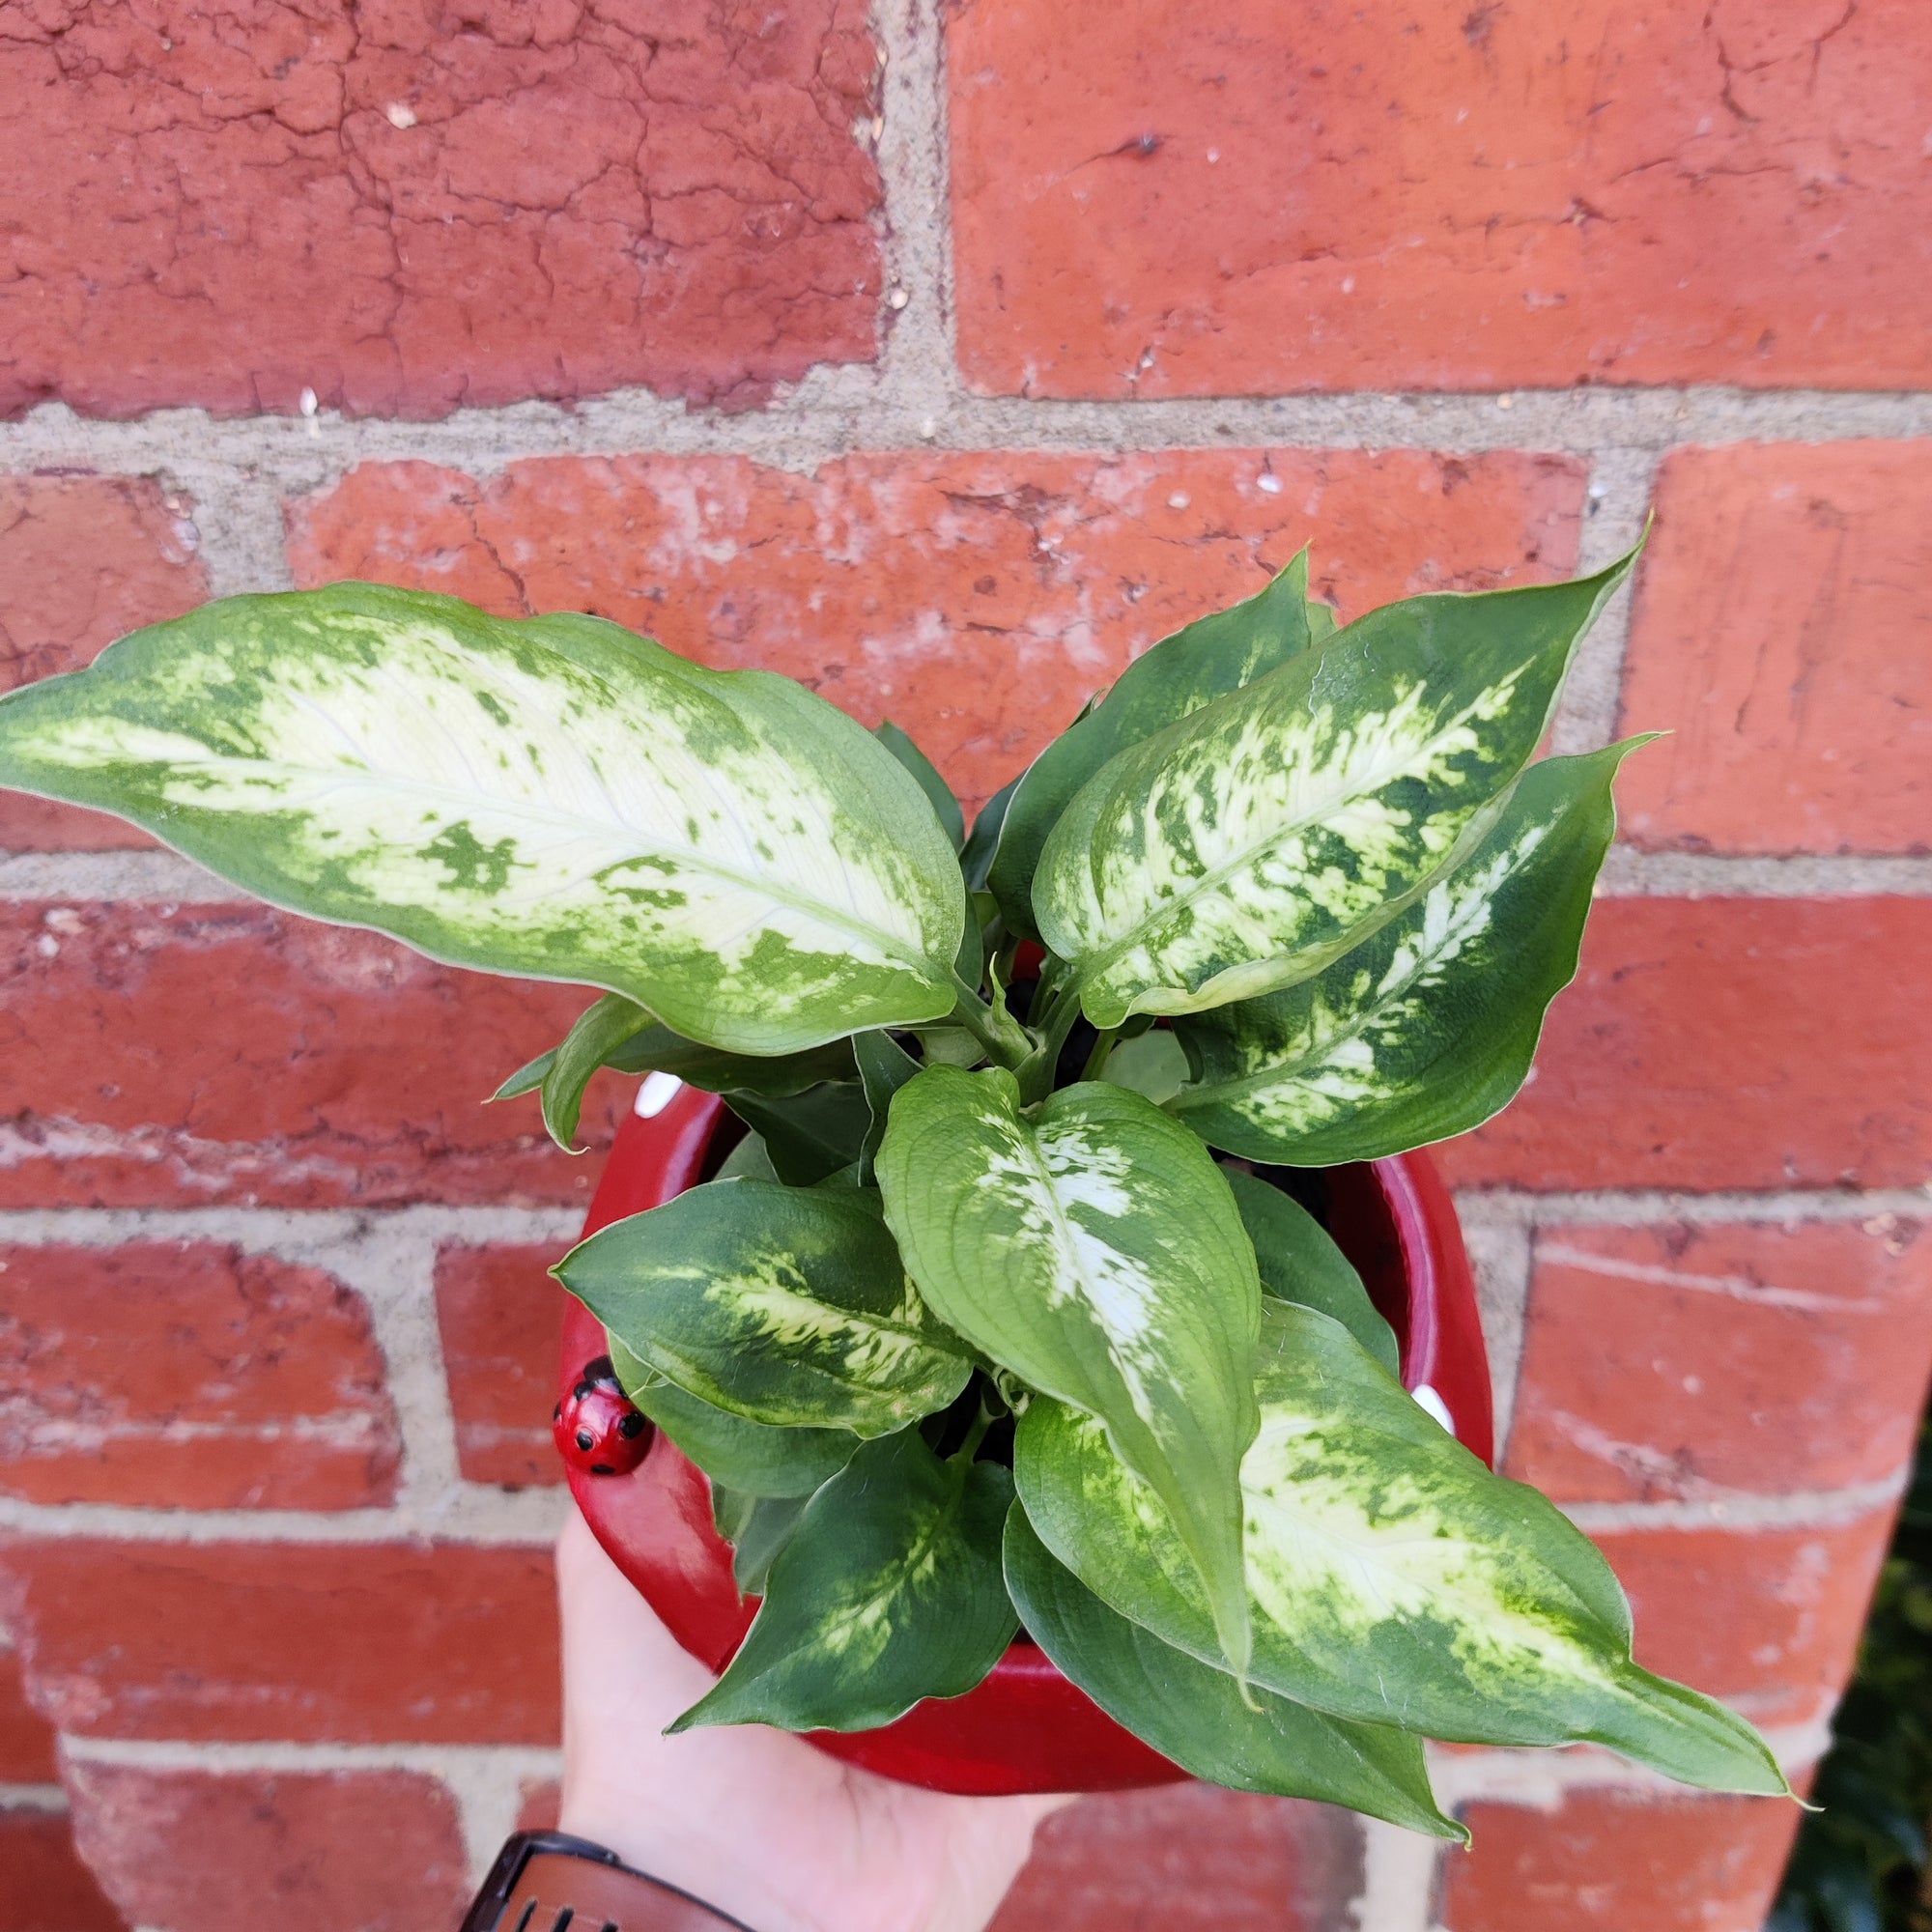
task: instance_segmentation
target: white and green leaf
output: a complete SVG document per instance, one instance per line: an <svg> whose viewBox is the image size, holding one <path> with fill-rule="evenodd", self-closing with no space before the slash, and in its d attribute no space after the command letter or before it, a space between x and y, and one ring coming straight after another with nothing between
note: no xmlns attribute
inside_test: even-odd
<svg viewBox="0 0 1932 1932"><path fill-rule="evenodd" d="M1112 1028L1133 1012L1188 1013L1264 994L1306 979L1369 937L1484 838L1547 726L1577 641L1631 567L1630 557L1579 582L1481 594L1415 597L1374 611L1291 661L1117 755L1084 785L1058 819L1041 855L1032 894L1038 931L1094 1025Z"/></svg>
<svg viewBox="0 0 1932 1932"><path fill-rule="evenodd" d="M1300 654L1311 642L1311 615L1307 598L1308 554L1305 548L1263 591L1232 608L1204 617L1158 642L1130 665L1103 698L1045 748L1022 777L1006 811L987 877L1010 929L1037 937L1032 896L1034 877L1046 840L1064 810L1088 781L1116 754Z"/></svg>
<svg viewBox="0 0 1932 1932"><path fill-rule="evenodd" d="M1324 1229L1298 1202L1259 1177L1232 1168L1223 1168L1256 1254L1263 1293L1314 1309L1340 1322L1391 1377L1399 1374L1400 1351L1394 1330L1376 1309L1359 1275Z"/></svg>
<svg viewBox="0 0 1932 1932"><path fill-rule="evenodd" d="M1021 1380L1098 1418L1127 1465L1141 1473L1167 1504L1201 1578L1225 1655L1238 1671L1246 1647L1237 1468L1258 1423L1251 1383L1260 1297L1254 1254L1227 1182L1200 1141L1137 1094L1092 1082L1054 1093L1030 1120L1021 1116L1017 1084L1003 1068L975 1073L928 1066L895 1094L876 1167L890 1223L919 1292L944 1322Z"/></svg>
<svg viewBox="0 0 1932 1932"><path fill-rule="evenodd" d="M1227 1787L1338 1804L1433 1836L1467 1841L1466 1830L1441 1814L1431 1790L1421 1738L1394 1727L1335 1719L1264 1690L1243 1690L1231 1674L1163 1642L1151 1632L1109 1608L1050 1553L1016 1502L1008 1518L1005 1545L1005 1578L1023 1624L1059 1670L1115 1719L1194 1776Z"/></svg>
<svg viewBox="0 0 1932 1932"><path fill-rule="evenodd" d="M613 1337L610 1349L613 1367L629 1398L689 1461L714 1481L739 1494L760 1497L796 1497L810 1493L848 1463L864 1438L843 1428L775 1427L715 1406L678 1387Z"/></svg>
<svg viewBox="0 0 1932 1932"><path fill-rule="evenodd" d="M606 1227L571 1250L554 1271L628 1350L682 1389L722 1409L780 1428L839 1428L867 1437L887 1434L948 1405L969 1380L972 1367L958 1340L936 1321L912 1287L871 1190L792 1188L745 1178L698 1185L665 1205Z"/></svg>
<svg viewBox="0 0 1932 1932"><path fill-rule="evenodd" d="M1336 1321L1273 1299L1264 1304L1257 1387L1263 1421L1241 1471L1256 1684L1341 1718L1393 1723L1440 1739L1508 1745L1604 1744L1687 1783L1717 1789L1779 1795L1787 1786L1764 1743L1745 1720L1686 1688L1653 1676L1632 1662L1629 1608L1602 1555L1540 1493L1492 1474L1428 1416ZM1027 1516L1049 1548L1114 1609L1208 1662L1218 1658L1216 1629L1188 1552L1156 1494L1119 1461L1100 1427L1066 1406L1036 1399L1019 1423L1014 1469Z"/></svg>
<svg viewBox="0 0 1932 1932"><path fill-rule="evenodd" d="M384 930L438 958L505 973L591 983L637 1001L684 1037L743 1053L778 1054L811 1047L863 1027L921 1023L950 1012L966 908L958 864L916 780L865 729L789 679L759 671L716 672L591 617L497 620L446 596L344 583L320 591L226 599L112 644L92 668L0 696L0 784L119 813L265 899L316 917Z"/></svg>
<svg viewBox="0 0 1932 1932"><path fill-rule="evenodd" d="M1481 846L1372 937L1317 975L1288 989L1175 1022L1195 1075L1166 1105L1213 1146L1269 1163L1318 1167L1381 1157L1471 1129L1509 1103L1527 1077L1548 1006L1574 976L1594 881L1615 831L1611 783L1622 759L1644 739L1580 756L1548 758L1529 767Z"/></svg>
<svg viewBox="0 0 1932 1932"><path fill-rule="evenodd" d="M707 1724L759 1722L796 1731L870 1729L892 1722L923 1698L959 1696L982 1681L1009 1644L1018 1625L1002 1572L1002 1533L1012 1492L1010 1472L989 1463L940 1462L916 1430L867 1446L810 1500L769 1569L762 1604L743 1644L716 1687L668 1728L673 1732Z"/></svg>

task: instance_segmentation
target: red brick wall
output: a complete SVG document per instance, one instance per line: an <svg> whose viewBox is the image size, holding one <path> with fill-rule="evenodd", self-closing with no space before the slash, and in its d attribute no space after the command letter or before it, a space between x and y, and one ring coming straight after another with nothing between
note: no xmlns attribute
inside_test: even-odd
<svg viewBox="0 0 1932 1932"><path fill-rule="evenodd" d="M1544 7L1129 2L1106 17L1013 0L661 4L254 0L230 8L26 0L0 60L0 685L53 673L207 595L358 575L458 591L500 610L596 609L712 663L784 668L861 716L907 724L973 799L991 791L1136 650L1314 541L1317 583L1350 614L1407 590L1524 581L1604 561L1657 518L1638 582L1585 650L1557 745L1667 727L1623 780L1624 829L1585 953L1521 1103L1444 1154L1478 1258L1512 1472L1544 1485L1605 1548L1635 1601L1642 1658L1738 1703L1804 1772L1846 1675L1932 1356L1932 1046L1919 987L1932 936L1932 367L1922 317L1932 197L1921 151L1932 29L1905 0L1557 0ZM498 1836L553 1801L556 1694L545 1549L560 1502L545 1427L556 1305L542 1266L577 1224L595 1166L550 1151L530 1111L479 1101L572 1012L568 990L492 982L252 905L111 820L0 802L0 1926L11 1932L445 1925ZM1478 1833L1466 1855L1316 1808L1189 1788L1090 1803L1053 1822L999 1932L1179 1925L1227 1932L1750 1932L1796 1822L1791 1806L1675 1794L1601 1754L1447 1751L1437 1775ZM628 1095L611 1080L585 1118L602 1136Z"/></svg>

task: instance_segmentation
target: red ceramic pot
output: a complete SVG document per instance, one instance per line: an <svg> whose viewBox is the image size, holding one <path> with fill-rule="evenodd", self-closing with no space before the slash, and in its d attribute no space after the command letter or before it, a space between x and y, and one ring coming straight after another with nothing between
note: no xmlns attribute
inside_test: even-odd
<svg viewBox="0 0 1932 1932"><path fill-rule="evenodd" d="M1186 1775L1113 1721L1055 1669L1038 1648L1023 1639L1014 1643L988 1678L963 1697L923 1702L894 1724L866 1733L812 1733L811 1742L836 1756L898 1780L937 1790L977 1795L1130 1788L1178 1780ZM1490 1380L1471 1278L1454 1208L1429 1158L1417 1153L1325 1171L1329 1228L1401 1340L1404 1381L1486 1462L1493 1448ZM722 1669L743 1638L757 1605L736 1594L729 1548L713 1527L707 1479L659 1433L639 1467L623 1476L569 1472L572 1493L598 1539L685 1648L714 1670ZM632 1115L621 1127L587 1218L585 1233L664 1203L698 1181L733 1138L723 1103L713 1096L684 1088L651 1117ZM607 1350L604 1330L582 1305L567 1297L560 1391L574 1387L584 1364Z"/></svg>

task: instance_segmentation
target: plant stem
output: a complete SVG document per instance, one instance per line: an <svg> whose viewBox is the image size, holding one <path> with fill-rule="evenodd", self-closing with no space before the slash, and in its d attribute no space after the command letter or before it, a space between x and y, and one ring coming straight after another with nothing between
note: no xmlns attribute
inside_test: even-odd
<svg viewBox="0 0 1932 1932"><path fill-rule="evenodd" d="M1120 1028L1112 1028L1100 1032L1082 1070L1080 1078L1084 1081L1097 1080L1101 1077L1112 1050L1119 1037Z"/></svg>
<svg viewBox="0 0 1932 1932"><path fill-rule="evenodd" d="M988 1007L977 990L971 987L955 971L952 977L958 997L952 1017L972 1033L994 1062L1014 1071L1023 1066L1033 1053L1033 1043L1026 1033L1010 1015Z"/></svg>
<svg viewBox="0 0 1932 1932"><path fill-rule="evenodd" d="M1019 1070L1022 1105L1031 1105L1045 1098L1052 1092L1060 1056L1081 1009L1077 994L1068 988L1050 1004L1039 1025L1040 1043Z"/></svg>
<svg viewBox="0 0 1932 1932"><path fill-rule="evenodd" d="M995 1418L982 1400L979 1412L957 1450L948 1459L951 1463L963 1466L971 1463Z"/></svg>

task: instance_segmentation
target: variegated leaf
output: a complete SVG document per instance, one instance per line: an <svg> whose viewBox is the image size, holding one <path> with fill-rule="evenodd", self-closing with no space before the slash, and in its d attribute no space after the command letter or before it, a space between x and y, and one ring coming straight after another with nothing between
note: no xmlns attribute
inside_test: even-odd
<svg viewBox="0 0 1932 1932"><path fill-rule="evenodd" d="M1482 839L1546 727L1576 642L1630 568L1630 558L1577 582L1468 596L1418 596L1373 611L1280 668L1114 757L1069 803L1047 840L1033 892L1039 933L1095 1026L1112 1027L1133 1012L1185 1013L1259 996L1309 977L1364 940Z"/></svg>
<svg viewBox="0 0 1932 1932"><path fill-rule="evenodd" d="M613 1337L609 1346L613 1366L628 1396L686 1458L715 1482L742 1494L762 1497L791 1497L809 1494L849 1462L863 1438L845 1429L771 1426L715 1406L679 1388Z"/></svg>
<svg viewBox="0 0 1932 1932"><path fill-rule="evenodd" d="M990 1463L939 1462L916 1430L867 1446L811 1499L771 1566L760 1609L737 1655L713 1690L668 1728L673 1732L707 1724L759 1722L796 1731L870 1729L893 1721L924 1697L957 1697L982 1681L1009 1644L1018 1623L1001 1575L1001 1537L1012 1492L1009 1472Z"/></svg>
<svg viewBox="0 0 1932 1932"><path fill-rule="evenodd" d="M1038 860L1056 821L1082 786L1114 755L1301 653L1312 640L1307 596L1308 554L1305 548L1263 591L1227 610L1204 617L1151 647L1129 666L1103 699L1048 745L1023 776L1006 812L987 880L1012 931L1036 934L1032 890Z"/></svg>
<svg viewBox="0 0 1932 1932"><path fill-rule="evenodd" d="M1475 852L1364 944L1295 987L1177 1021L1176 1030L1195 1065L1195 1078L1165 1104L1212 1145L1262 1162L1314 1167L1381 1157L1471 1129L1510 1102L1527 1076L1548 1005L1574 975L1594 880L1614 833L1612 778L1638 739L1583 756L1548 758L1526 771L1492 831Z"/></svg>
<svg viewBox="0 0 1932 1932"><path fill-rule="evenodd" d="M793 1188L744 1178L702 1184L663 1206L614 1223L573 1248L554 1271L627 1349L686 1392L722 1408L778 1427L834 1427L871 1436L887 1434L951 1403L972 1372L958 1340L935 1321L913 1289L870 1190Z"/></svg>
<svg viewBox="0 0 1932 1932"><path fill-rule="evenodd" d="M1540 1493L1492 1474L1411 1401L1337 1322L1312 1311L1271 1299L1264 1305L1258 1388L1263 1423L1241 1467L1256 1683L1335 1716L1399 1724L1442 1739L1516 1745L1598 1741L1690 1784L1774 1795L1787 1788L1762 1739L1734 1713L1633 1664L1628 1605L1602 1556ZM1068 1406L1036 1399L1018 1428L1015 1473L1028 1517L1051 1550L1115 1609L1207 1662L1217 1656L1214 1626L1191 1562L1158 1497L1115 1457L1102 1430Z"/></svg>
<svg viewBox="0 0 1932 1932"><path fill-rule="evenodd" d="M121 640L88 670L28 686L0 698L0 783L120 813L264 898L317 917L384 930L437 957L489 970L596 984L635 999L685 1037L744 1053L783 1054L866 1027L933 1020L952 1010L966 898L956 861L918 784L865 729L791 681L763 671L713 672L614 626L581 616L499 621L448 597L346 583L320 591L229 599Z"/></svg>
<svg viewBox="0 0 1932 1932"><path fill-rule="evenodd" d="M1007 1585L1026 1628L1058 1668L1120 1723L1197 1777L1227 1787L1339 1804L1430 1835L1467 1841L1466 1830L1441 1814L1431 1790L1421 1738L1394 1727L1337 1719L1265 1690L1243 1690L1230 1674L1160 1641L1152 1633L1110 1609L1048 1552L1017 1503L1008 1517L1004 1555Z"/></svg>
<svg viewBox="0 0 1932 1932"><path fill-rule="evenodd" d="M842 1039L797 1053L768 1057L735 1054L689 1040L654 1021L646 1010L619 995L610 994L586 1009L561 1045L528 1062L491 1096L499 1101L540 1091L547 1126L566 1147L574 1133L584 1089L600 1065L627 1074L662 1070L708 1093L743 1090L778 1097L795 1094L817 1083L849 1079L856 1073L850 1042Z"/></svg>
<svg viewBox="0 0 1932 1932"><path fill-rule="evenodd" d="M1122 1456L1166 1501L1202 1578L1225 1653L1238 1670L1246 1654L1236 1470L1257 1424L1250 1378L1260 1297L1254 1256L1226 1182L1200 1141L1137 1094L1093 1082L1062 1090L1025 1120L1013 1076L997 1067L977 1074L930 1066L896 1093L877 1165L888 1219L922 1295L955 1331L1023 1381L1099 1418Z"/></svg>
<svg viewBox="0 0 1932 1932"><path fill-rule="evenodd" d="M1400 1351L1394 1331L1375 1307L1358 1273L1314 1216L1279 1188L1257 1176L1235 1169L1224 1169L1255 1251L1264 1293L1318 1310L1339 1321L1391 1376L1399 1374Z"/></svg>

